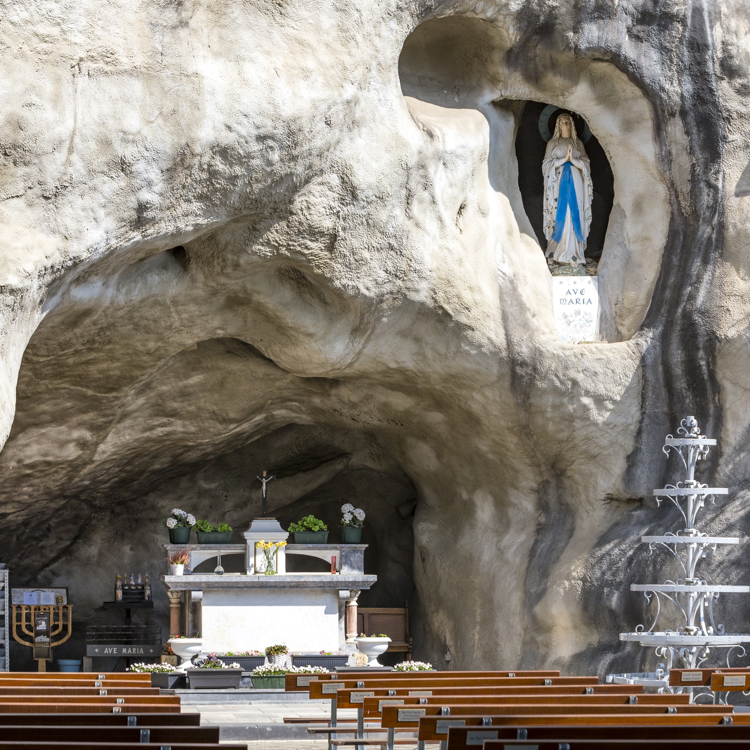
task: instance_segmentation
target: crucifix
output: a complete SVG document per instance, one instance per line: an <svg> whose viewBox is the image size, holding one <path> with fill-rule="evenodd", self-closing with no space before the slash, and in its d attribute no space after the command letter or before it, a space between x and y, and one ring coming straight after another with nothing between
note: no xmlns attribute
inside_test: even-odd
<svg viewBox="0 0 750 750"><path fill-rule="evenodd" d="M267 483L271 481L276 478L274 474L269 476L266 470L262 471L262 476L256 476L256 479L262 483L262 513L261 517L265 519L267 512Z"/></svg>

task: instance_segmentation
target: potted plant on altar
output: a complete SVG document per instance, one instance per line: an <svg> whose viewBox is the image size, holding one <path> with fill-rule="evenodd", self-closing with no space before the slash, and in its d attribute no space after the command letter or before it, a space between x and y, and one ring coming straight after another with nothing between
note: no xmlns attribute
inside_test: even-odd
<svg viewBox="0 0 750 750"><path fill-rule="evenodd" d="M340 651L336 652L322 651L318 653L296 653L292 654L292 664L296 667L321 667L329 670L338 667L347 665L349 660L349 654Z"/></svg>
<svg viewBox="0 0 750 750"><path fill-rule="evenodd" d="M300 667L276 666L269 664L264 666L260 666L254 669L251 676L253 688L266 690L271 689L278 689L283 690L285 687L285 674L307 675L322 674L328 673L327 669L319 667ZM302 683L298 682L301 687Z"/></svg>
<svg viewBox="0 0 750 750"><path fill-rule="evenodd" d="M190 532L192 528L197 522L194 516L180 509L175 508L169 517L164 521L164 525L169 529L170 544L187 544L190 540Z"/></svg>
<svg viewBox="0 0 750 750"><path fill-rule="evenodd" d="M269 664L275 666L281 666L287 663L288 647L284 644L278 644L266 647L265 652Z"/></svg>
<svg viewBox="0 0 750 750"><path fill-rule="evenodd" d="M189 548L180 549L169 551L166 559L169 564L169 575L180 576L184 575L184 570L186 566L189 566L190 558L190 553Z"/></svg>
<svg viewBox="0 0 750 750"><path fill-rule="evenodd" d="M198 520L195 525L196 533L199 544L227 544L231 543L232 527L225 523L214 525L205 520Z"/></svg>
<svg viewBox="0 0 750 750"><path fill-rule="evenodd" d="M243 668L237 663L227 664L214 653L194 659L192 668L188 667L186 671L190 684L191 689L209 688L214 689L239 688Z"/></svg>
<svg viewBox="0 0 750 750"><path fill-rule="evenodd" d="M262 652L255 650L254 651L238 652L228 652L225 654L219 654L218 657L224 661L230 661L238 663L246 671L251 671L255 668L264 664L266 660Z"/></svg>
<svg viewBox="0 0 750 750"><path fill-rule="evenodd" d="M354 639L358 649L362 653L368 658L368 667L379 667L383 666L378 662L378 656L386 652L391 641L390 637L384 634L373 635L367 636L363 633Z"/></svg>
<svg viewBox="0 0 750 750"><path fill-rule="evenodd" d="M151 673L151 686L166 689L174 689L183 679L183 674L178 671L174 666L165 663L155 664L138 663L128 667L127 671L141 673Z"/></svg>
<svg viewBox="0 0 750 750"><path fill-rule="evenodd" d="M328 540L328 529L327 524L311 515L302 518L299 522L290 524L288 531L294 534L296 544L326 544Z"/></svg>
<svg viewBox="0 0 750 750"><path fill-rule="evenodd" d="M366 514L361 508L354 508L351 504L347 503L341 507L342 516L341 523L341 539L342 543L358 544L361 543L361 539L363 524Z"/></svg>

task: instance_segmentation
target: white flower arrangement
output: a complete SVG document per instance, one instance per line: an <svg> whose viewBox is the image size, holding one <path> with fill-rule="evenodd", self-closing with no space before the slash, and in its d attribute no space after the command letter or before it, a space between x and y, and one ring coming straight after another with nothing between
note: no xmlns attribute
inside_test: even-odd
<svg viewBox="0 0 750 750"><path fill-rule="evenodd" d="M206 655L202 655L193 660L193 667L200 669L240 669L241 665L237 663L226 664L223 660L219 659L217 655L213 653Z"/></svg>
<svg viewBox="0 0 750 750"><path fill-rule="evenodd" d="M277 665L265 664L254 668L251 674L258 677L281 676L287 674L326 674L330 671L322 667L314 666L302 666L298 667L292 666Z"/></svg>
<svg viewBox="0 0 750 750"><path fill-rule="evenodd" d="M405 672L426 671L433 669L432 664L418 661L405 661L398 664L394 668L395 671Z"/></svg>
<svg viewBox="0 0 750 750"><path fill-rule="evenodd" d="M174 529L180 527L193 527L196 523L196 517L178 508L173 508L170 517L164 521L165 526L170 529Z"/></svg>
<svg viewBox="0 0 750 750"><path fill-rule="evenodd" d="M127 668L127 671L142 673L173 673L177 671L176 667L167 663L155 663L151 664L141 663L137 663Z"/></svg>
<svg viewBox="0 0 750 750"><path fill-rule="evenodd" d="M362 527L366 514L362 509L358 508L355 509L350 503L346 503L341 507L342 515L341 525L343 526Z"/></svg>

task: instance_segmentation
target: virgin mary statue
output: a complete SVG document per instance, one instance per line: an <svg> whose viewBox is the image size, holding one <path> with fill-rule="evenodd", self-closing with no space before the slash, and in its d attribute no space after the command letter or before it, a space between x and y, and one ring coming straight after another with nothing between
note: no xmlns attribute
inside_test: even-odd
<svg viewBox="0 0 750 750"><path fill-rule="evenodd" d="M584 255L592 217L591 210L593 190L589 160L582 143L577 136L572 117L564 112L557 119L553 136L548 142L543 163L544 189L544 233L548 242L546 255L558 263L571 265L586 264Z"/></svg>

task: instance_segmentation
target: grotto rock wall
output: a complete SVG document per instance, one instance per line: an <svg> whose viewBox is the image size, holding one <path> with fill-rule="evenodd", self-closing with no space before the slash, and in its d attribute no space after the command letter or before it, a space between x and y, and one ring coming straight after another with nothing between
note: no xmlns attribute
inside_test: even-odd
<svg viewBox="0 0 750 750"><path fill-rule="evenodd" d="M617 4L560 0L348 2L274 0L100 4L86 1L10 5L0 31L3 101L0 123L0 436L0 555L14 567L15 581L70 585L78 625L104 616L96 610L121 567L160 567L161 518L177 504L242 528L259 508L253 476L264 467L279 473L274 509L285 522L312 509L334 523L339 502L350 499L369 511L370 568L382 577L373 604L412 603L417 656L454 667L531 666L598 672L637 668L649 658L616 637L645 618L641 602L627 591L630 581L655 578L665 561L637 554L637 538L662 522L649 495L675 472L658 448L688 412L719 442L702 475L733 490L710 514L710 530L750 535L748 508L748 321L750 17L743 3L622 1ZM600 264L603 342L562 345L552 319L549 275L519 194L514 142L522 100L573 108L588 121L614 169L614 202ZM726 582L747 581L744 545L707 563ZM742 628L743 601L726 608L726 626ZM167 615L162 591L156 618Z"/></svg>

